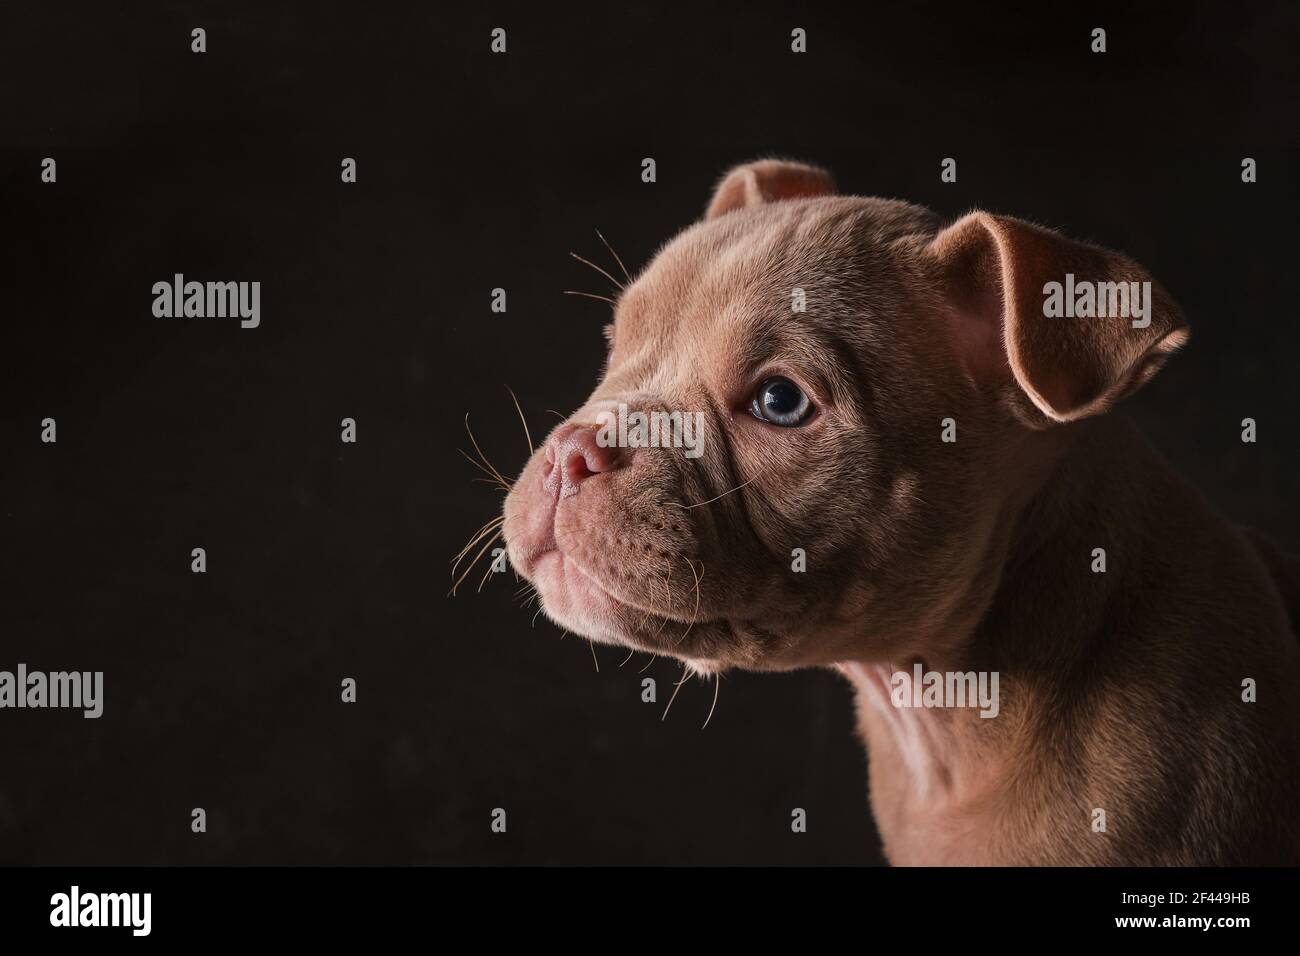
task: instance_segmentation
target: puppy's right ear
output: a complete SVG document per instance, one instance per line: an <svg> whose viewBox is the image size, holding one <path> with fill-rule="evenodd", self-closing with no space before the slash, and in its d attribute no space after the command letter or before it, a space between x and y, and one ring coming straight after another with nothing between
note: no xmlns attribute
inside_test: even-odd
<svg viewBox="0 0 1300 956"><path fill-rule="evenodd" d="M784 160L760 160L733 168L720 182L708 207L705 218L713 219L735 210L781 200L807 198L832 194L835 190L834 181L828 172L815 166Z"/></svg>
<svg viewBox="0 0 1300 956"><path fill-rule="evenodd" d="M1173 351L1185 342L1189 332L1178 304L1141 266L1123 255L1080 242L1020 220L975 211L940 232L929 245L951 310L955 341L969 372L977 380L1012 385L1012 405L1022 420L1035 425L1070 421L1099 413L1149 380ZM1055 303L1077 286L1086 297L1095 290L1094 302L1124 303L1117 308L1070 309L1064 318L1060 309L1047 307L1049 289Z"/></svg>

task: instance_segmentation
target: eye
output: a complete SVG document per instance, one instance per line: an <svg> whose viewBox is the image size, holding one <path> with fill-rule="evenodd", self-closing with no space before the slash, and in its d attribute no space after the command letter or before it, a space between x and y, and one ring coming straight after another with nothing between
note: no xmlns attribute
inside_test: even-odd
<svg viewBox="0 0 1300 956"><path fill-rule="evenodd" d="M807 421L813 411L811 401L796 384L784 377L773 377L766 380L758 387L750 407L751 413L758 419L783 427L795 427Z"/></svg>

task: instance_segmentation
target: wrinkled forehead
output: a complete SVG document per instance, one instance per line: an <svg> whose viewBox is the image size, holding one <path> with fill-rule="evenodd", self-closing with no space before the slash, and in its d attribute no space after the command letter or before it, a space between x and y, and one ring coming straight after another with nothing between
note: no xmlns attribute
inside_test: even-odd
<svg viewBox="0 0 1300 956"><path fill-rule="evenodd" d="M609 379L641 387L665 386L670 372L683 373L686 357L714 362L722 356L733 370L751 369L770 356L792 357L853 347L863 335L873 296L887 294L890 277L888 241L926 226L922 218L889 219L903 204L830 196L812 201L779 203L733 213L692 226L669 243L621 298L616 314L615 352Z"/></svg>

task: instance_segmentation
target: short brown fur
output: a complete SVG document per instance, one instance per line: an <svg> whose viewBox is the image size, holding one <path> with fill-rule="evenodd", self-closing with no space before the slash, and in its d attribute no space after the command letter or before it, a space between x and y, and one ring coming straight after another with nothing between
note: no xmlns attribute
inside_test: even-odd
<svg viewBox="0 0 1300 956"><path fill-rule="evenodd" d="M676 237L619 297L608 372L586 405L555 433L571 444L620 401L635 409L703 410L707 451L693 461L674 449L620 449L566 496L545 481L557 444L540 447L506 500L504 529L513 566L538 586L545 611L562 626L593 639L678 657L699 671L834 666L853 682L869 760L871 801L888 858L898 864L1220 864L1300 862L1300 660L1293 622L1298 574L1293 560L1233 528L1120 418L1102 412L1147 381L1188 335L1179 306L1133 261L1010 218L975 213L945 227L931 212L897 201L831 195L831 177L813 167L771 160L736 168L720 183L704 220ZM991 721L968 709L899 710L888 704L887 675L918 660L931 670L998 671L1002 709ZM1121 319L1045 319L1040 286L1069 270L1083 279L1153 281L1153 315L1145 329ZM785 374L808 392L819 413L803 428L775 428L746 412L757 381ZM957 442L940 441L943 419L956 421ZM1092 573L1093 549L1106 549L1106 573ZM1258 682L1258 702L1242 701L1244 679ZM807 553L807 572L792 572L792 550ZM805 291L807 311L791 312L793 289ZM1105 810L1105 833L1093 829L1096 809Z"/></svg>

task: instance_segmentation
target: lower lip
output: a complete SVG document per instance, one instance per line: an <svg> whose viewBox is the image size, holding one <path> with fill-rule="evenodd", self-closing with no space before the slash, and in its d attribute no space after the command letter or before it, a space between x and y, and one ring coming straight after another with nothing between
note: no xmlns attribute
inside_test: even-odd
<svg viewBox="0 0 1300 956"><path fill-rule="evenodd" d="M560 549L554 548L543 553L534 560L533 567L534 573L547 571L560 580L572 596L583 595L601 605L613 605L621 603L606 591L597 580L586 573Z"/></svg>
<svg viewBox="0 0 1300 956"><path fill-rule="evenodd" d="M551 548L534 557L531 562L531 570L535 571L543 565L543 563L549 560L558 561L564 560L562 554L557 548Z"/></svg>

